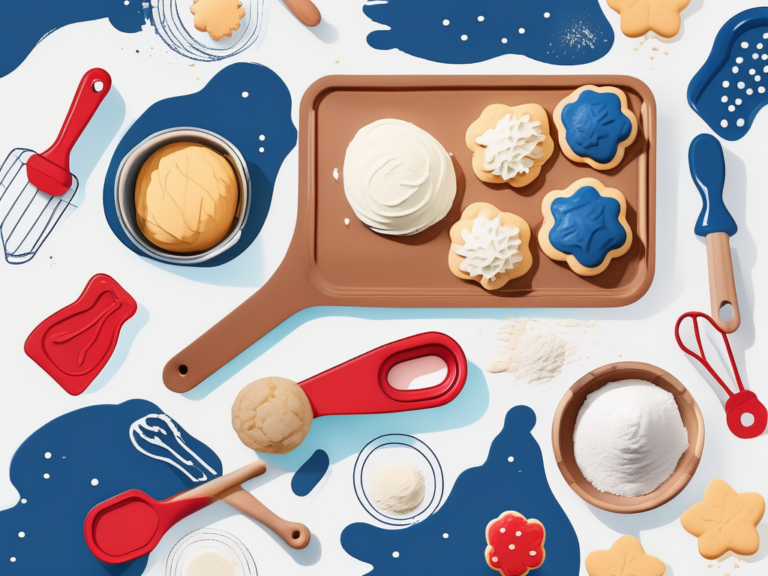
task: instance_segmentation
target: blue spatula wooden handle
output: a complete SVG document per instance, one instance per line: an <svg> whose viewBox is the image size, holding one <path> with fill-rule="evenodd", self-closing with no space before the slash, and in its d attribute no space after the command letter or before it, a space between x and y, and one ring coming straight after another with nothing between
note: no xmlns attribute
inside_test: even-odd
<svg viewBox="0 0 768 576"><path fill-rule="evenodd" d="M689 164L691 175L702 197L703 205L695 227L696 234L705 237L707 246L710 289L711 315L719 327L726 333L733 333L740 324L740 315L734 279L729 241L729 237L737 232L737 225L724 204L723 193L725 178L725 165L723 151L719 141L711 135L703 134L694 138L689 149ZM734 316L728 320L721 318L721 310L727 305L731 305Z"/></svg>

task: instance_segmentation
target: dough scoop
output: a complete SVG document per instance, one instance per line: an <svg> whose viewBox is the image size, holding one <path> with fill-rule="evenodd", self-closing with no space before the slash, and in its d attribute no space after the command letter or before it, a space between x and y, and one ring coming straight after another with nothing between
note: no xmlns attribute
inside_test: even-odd
<svg viewBox="0 0 768 576"><path fill-rule="evenodd" d="M232 424L240 439L249 448L261 452L282 454L295 449L308 434L313 418L330 415L373 414L415 410L440 406L454 399L463 388L467 377L467 361L459 344L443 333L431 332L413 336L384 345L299 383L279 377L262 378L246 386L238 395L232 407ZM434 386L418 389L397 389L387 380L391 370L400 363L436 355L447 366L447 374L442 382Z"/></svg>

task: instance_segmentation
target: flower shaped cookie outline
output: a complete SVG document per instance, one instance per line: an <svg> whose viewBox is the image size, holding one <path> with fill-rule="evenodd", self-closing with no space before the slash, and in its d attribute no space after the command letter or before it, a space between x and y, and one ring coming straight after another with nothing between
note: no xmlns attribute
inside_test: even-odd
<svg viewBox="0 0 768 576"><path fill-rule="evenodd" d="M582 276L594 276L603 272L613 259L624 255L629 249L633 240L633 234L626 218L626 200L620 191L605 186L599 181L593 178L585 178L577 181L564 190L555 190L546 195L542 202L542 211L544 221L538 236L540 246L546 255L556 261L565 261L574 272ZM622 245L614 246L615 242L609 242L598 249L602 252L602 261L592 266L586 265L594 263L586 252L593 251L592 243L596 234L600 232L598 224L602 224L608 234L618 233L619 228L623 229L625 237ZM572 198L581 192L577 207L569 207L566 201L558 201ZM564 229L567 238L552 242L551 237L552 231L556 234ZM577 249L567 253L554 245L559 244L562 249L564 241ZM583 259L587 260L586 264L581 262L574 252L580 252ZM610 221L606 223L606 211L609 212ZM582 224L591 224L585 232ZM596 199L602 206L592 206ZM580 210L581 216L575 213Z"/></svg>
<svg viewBox="0 0 768 576"><path fill-rule="evenodd" d="M453 225L450 230L451 246L449 250L448 262L451 272L460 279L476 281L487 290L493 290L503 287L509 281L523 276L532 268L533 258L530 247L531 231L529 224L523 218L511 213L501 211L490 203L477 202L466 207L462 213L460 220ZM453 248L463 246L465 242L462 231L469 231L473 229L475 219L481 216L490 222L500 216L502 226L509 228L518 228L520 244L517 249L523 254L522 263L514 268L497 273L494 280L477 275L471 276L460 268L465 258L456 252Z"/></svg>
<svg viewBox="0 0 768 576"><path fill-rule="evenodd" d="M589 576L663 576L666 570L664 562L652 555L646 554L642 545L638 539L630 535L625 535L620 538L607 550L597 550L590 553L585 560L585 567Z"/></svg>
<svg viewBox="0 0 768 576"><path fill-rule="evenodd" d="M608 6L621 16L620 25L623 34L631 38L641 37L651 31L665 38L672 38L678 34L681 26L681 18L680 13L689 5L691 0L607 0Z"/></svg>
<svg viewBox="0 0 768 576"><path fill-rule="evenodd" d="M506 511L488 524L485 531L487 544L485 555L487 565L504 576L526 576L530 571L538 568L544 563L546 556L545 545L546 531L542 523L535 519L528 520L525 516L515 511Z"/></svg>
<svg viewBox="0 0 768 576"><path fill-rule="evenodd" d="M468 148L473 152L472 165L476 176L483 182L498 184L506 183L513 188L521 188L533 182L539 175L543 166L550 158L554 151L554 141L551 136L551 130L548 116L546 110L538 104L524 104L516 106L509 106L502 104L493 104L486 107L478 118L468 127L465 137L465 142ZM502 176L496 175L485 168L485 157L486 147L478 143L477 139L483 137L489 129L495 129L499 121L508 115L521 119L528 115L530 122L539 122L539 127L544 138L540 144L542 152L535 157L530 157L533 161L527 172L518 174L509 180L505 180Z"/></svg>
<svg viewBox="0 0 768 576"><path fill-rule="evenodd" d="M763 517L765 509L765 500L760 494L752 492L738 493L724 480L716 479L711 481L707 487L702 501L695 504L682 514L680 521L685 530L698 538L698 551L704 558L714 560L729 552L747 556L757 553L760 546L760 539L757 527Z"/></svg>
<svg viewBox="0 0 768 576"><path fill-rule="evenodd" d="M619 165L623 160L626 148L633 144L638 134L637 116L629 109L626 93L615 87L599 87L592 85L585 85L574 91L557 105L553 114L554 122L558 130L558 141L565 156L573 162L584 163L597 170L609 170ZM601 150L601 146L608 147L609 154ZM623 118L624 122L616 122Z"/></svg>

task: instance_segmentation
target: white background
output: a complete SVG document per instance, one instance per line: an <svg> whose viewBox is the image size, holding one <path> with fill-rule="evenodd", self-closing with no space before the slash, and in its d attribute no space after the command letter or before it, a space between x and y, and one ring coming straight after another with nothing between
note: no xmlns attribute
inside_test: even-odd
<svg viewBox="0 0 768 576"><path fill-rule="evenodd" d="M271 4L267 33L260 47L223 62L197 65L169 51L151 29L133 35L119 33L105 20L71 25L48 36L17 70L0 80L0 155L22 145L41 152L54 140L82 73L95 66L106 68L113 77L112 115L103 118L101 149L75 148L72 170L80 176L86 199L30 263L14 267L0 261L0 473L0 509L15 505L19 498L6 473L15 449L28 435L54 417L86 405L119 402L140 396L156 403L220 455L227 471L249 462L254 454L238 442L229 425L230 404L243 385L265 375L280 375L298 381L383 343L425 330L445 331L461 344L474 367L467 387L474 386L487 409L469 425L417 435L435 451L443 466L448 490L461 470L481 463L509 408L520 403L533 407L539 420L533 432L542 449L550 486L578 532L583 557L592 550L608 548L621 533L639 536L646 550L666 561L668 575L728 574L763 575L768 571L768 543L755 557L710 562L697 555L695 539L681 528L678 516L701 497L708 481L720 476L740 491L768 492L767 436L749 441L736 439L726 428L723 399L674 343L673 327L681 312L709 309L705 245L692 231L701 203L688 171L687 150L692 137L709 129L686 104L687 83L708 56L715 34L727 19L759 1L693 0L683 14L683 31L673 42L626 38L619 31L619 18L602 3L617 34L613 48L605 58L585 66L555 67L512 55L473 65L440 65L392 51L377 51L366 45L365 36L375 25L364 16L359 1L317 0L325 21L315 30L304 28L278 0ZM294 228L297 199L297 149L292 151L279 173L270 214L258 240L234 261L215 269L181 269L140 259L113 236L104 217L101 198L107 165L121 136L149 105L161 99L197 91L222 68L236 61L255 61L275 69L292 91L294 123L298 126L298 105L304 91L314 80L329 74L522 74L624 73L640 78L652 88L658 104L657 262L655 279L647 295L629 307L613 309L378 311L372 310L316 309L300 313L247 352L243 357L187 397L168 392L161 380L161 370L168 359L260 287L281 262ZM620 359L650 362L677 376L691 391L706 418L706 440L702 462L690 485L676 498L656 511L624 517L589 507L570 490L556 468L550 441L551 418L564 390L589 370ZM308 524L314 539L308 550L293 552L255 524L219 503L173 527L151 556L146 574L162 575L166 555L179 537L206 524L233 532L250 548L261 575L312 574L363 574L368 568L345 553L338 542L342 528L353 521L372 521L353 496L353 456L336 463L323 485L304 500L290 491L291 473L275 466L246 486L282 516ZM768 402L765 365L767 305L768 282L766 255L756 250L768 241L765 219L768 172L764 135L768 129L768 113L762 112L745 139L724 143L727 171L725 200L740 228L731 241L743 325L730 339L745 382ZM94 384L80 397L70 397L22 352L24 339L42 319L74 300L94 273L110 273L138 300L140 312L125 325L115 355ZM482 371L495 356L494 334L507 317L598 320L596 328L574 331L575 341L583 337L578 358L549 383L534 387ZM361 447L375 436L349 430ZM383 432L408 432L377 424ZM765 520L759 532L768 541Z"/></svg>

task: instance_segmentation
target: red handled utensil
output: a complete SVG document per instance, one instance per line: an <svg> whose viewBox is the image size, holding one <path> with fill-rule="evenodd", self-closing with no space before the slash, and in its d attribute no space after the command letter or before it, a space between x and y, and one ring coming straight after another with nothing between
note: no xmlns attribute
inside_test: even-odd
<svg viewBox="0 0 768 576"><path fill-rule="evenodd" d="M160 502L139 490L129 490L95 506L88 514L85 521L85 539L90 550L100 561L111 564L124 563L148 554L155 548L167 530L180 520L219 499L228 500L225 492L230 495L244 490L237 490L240 484L265 472L267 467L265 462L259 460L195 488L180 493ZM253 504L237 499L241 504L235 508L242 509ZM306 526L295 524L307 532ZM303 532L296 527L293 533Z"/></svg>
<svg viewBox="0 0 768 576"><path fill-rule="evenodd" d="M105 70L96 68L84 73L62 127L54 144L41 154L22 148L12 150L0 168L0 234L8 263L18 264L26 262L32 258L69 207L74 207L78 181L70 172L70 154L77 141L111 88L111 77Z"/></svg>
<svg viewBox="0 0 768 576"><path fill-rule="evenodd" d="M314 417L333 415L368 414L408 411L441 406L453 400L462 390L467 378L467 362L463 350L457 342L443 333L429 332L405 338L382 346L299 383L311 403ZM402 362L436 355L446 364L447 374L442 382L432 387L412 390L395 388L389 383L388 376L391 369Z"/></svg>
<svg viewBox="0 0 768 576"><path fill-rule="evenodd" d="M689 312L681 316L676 323L675 334L678 345L684 352L697 360L721 386L729 396L725 406L728 427L735 436L745 439L754 438L762 434L768 425L768 411L753 392L745 390L734 358L726 332L717 325L713 319L704 313L696 312ZM704 318L722 335L739 392L733 393L712 367L706 358L702 344L698 322L698 318ZM694 331L699 353L698 355L683 344L680 334L680 327L685 318L690 318L693 323ZM742 416L751 414L754 419L750 425L745 425L742 421Z"/></svg>

